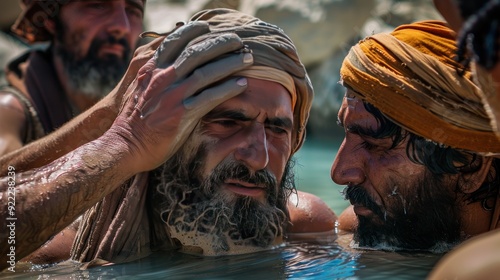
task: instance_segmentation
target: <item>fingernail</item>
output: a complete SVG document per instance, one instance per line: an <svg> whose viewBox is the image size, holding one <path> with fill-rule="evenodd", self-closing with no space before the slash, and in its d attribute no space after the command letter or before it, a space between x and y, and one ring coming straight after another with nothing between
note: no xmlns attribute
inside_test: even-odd
<svg viewBox="0 0 500 280"><path fill-rule="evenodd" d="M253 63L253 57L251 53L245 53L243 58L243 62L247 64L252 63Z"/></svg>
<svg viewBox="0 0 500 280"><path fill-rule="evenodd" d="M247 84L247 79L245 78L240 78L236 81L237 85L242 86L246 86Z"/></svg>

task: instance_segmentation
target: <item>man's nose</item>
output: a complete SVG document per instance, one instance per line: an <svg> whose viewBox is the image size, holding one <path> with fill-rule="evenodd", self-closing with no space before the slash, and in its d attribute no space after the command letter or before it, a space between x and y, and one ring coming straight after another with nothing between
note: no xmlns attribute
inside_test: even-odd
<svg viewBox="0 0 500 280"><path fill-rule="evenodd" d="M253 171L263 170L269 163L269 157L267 143L267 138L265 128L263 124L259 123L255 123L246 128L245 128L242 140L236 149L234 153L235 159L240 161L244 163L249 168Z"/></svg>
<svg viewBox="0 0 500 280"><path fill-rule="evenodd" d="M364 162L365 160L362 149L356 148L354 143L349 143L344 137L344 140L339 148L335 159L332 165L331 172L331 177L333 181L337 184L341 185L356 184L362 184L366 179L366 175L364 167Z"/></svg>
<svg viewBox="0 0 500 280"><path fill-rule="evenodd" d="M112 12L109 16L110 23L108 26L108 30L106 30L116 38L120 38L124 36L128 33L130 32L130 24L127 12L126 11L126 6L124 5L117 5L113 10L113 14Z"/></svg>

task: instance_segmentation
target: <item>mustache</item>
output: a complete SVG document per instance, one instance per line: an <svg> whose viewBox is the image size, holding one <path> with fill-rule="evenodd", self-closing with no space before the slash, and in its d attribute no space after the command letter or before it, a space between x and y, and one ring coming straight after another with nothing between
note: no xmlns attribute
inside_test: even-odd
<svg viewBox="0 0 500 280"><path fill-rule="evenodd" d="M382 209L376 203L366 190L366 189L359 185L350 185L345 188L342 192L345 199L350 201L352 205L353 204L358 204L363 206L369 209L376 214L382 217Z"/></svg>
<svg viewBox="0 0 500 280"><path fill-rule="evenodd" d="M274 195L276 189L277 183L276 177L267 170L260 170L255 172L251 172L248 167L241 163L237 162L233 160L223 162L216 167L208 179L211 183L210 185L214 186L222 184L225 181L229 179L234 179L244 181L253 184L257 185L264 186L267 192Z"/></svg>
<svg viewBox="0 0 500 280"><path fill-rule="evenodd" d="M97 38L93 40L89 48L89 54L94 55L92 56L97 56L98 50L99 50L101 46L108 44L119 44L123 46L124 48L124 59L128 57L131 51L131 48L128 42L125 38L117 38L112 36L108 36L104 39Z"/></svg>

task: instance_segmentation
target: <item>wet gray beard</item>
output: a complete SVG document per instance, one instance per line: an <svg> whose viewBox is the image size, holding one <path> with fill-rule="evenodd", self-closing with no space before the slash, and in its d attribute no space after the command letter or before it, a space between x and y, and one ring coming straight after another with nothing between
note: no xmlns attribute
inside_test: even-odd
<svg viewBox="0 0 500 280"><path fill-rule="evenodd" d="M118 83L124 74L128 63L127 61L112 55L101 58L97 57L96 51L93 49L98 47L93 45L86 57L82 59L77 59L74 54L60 46L56 46L56 53L61 59L68 81L70 87L77 92L92 99L100 99L108 94ZM125 55L128 56L127 52Z"/></svg>
<svg viewBox="0 0 500 280"><path fill-rule="evenodd" d="M64 61L64 67L68 77L68 81L71 88L85 96L94 99L99 99L107 95L117 84L120 80L125 70L122 66L110 59L104 63L97 63L94 61L83 60L78 63L71 63L67 61Z"/></svg>
<svg viewBox="0 0 500 280"><path fill-rule="evenodd" d="M199 145L195 148L196 144L191 143L184 146L183 150L178 153L163 165L158 185L155 205L159 205L156 209L161 215L162 219L167 225L171 237L183 236L182 246L190 246L201 247L204 253L210 255L217 255L235 253L230 251L235 246L250 246L258 248L267 248L278 238L283 236L285 224L288 220L288 214L286 208L286 200L292 190L283 186L283 184L293 185L293 180L284 180L278 194L271 191L265 204L248 197L241 197L219 191L221 179L227 178L223 164L219 165L212 173L210 177L203 180L199 179L205 156L205 145ZM230 161L225 168L231 168L234 161ZM276 189L274 184L270 189ZM232 173L231 177L238 176ZM199 240L204 240L202 245Z"/></svg>

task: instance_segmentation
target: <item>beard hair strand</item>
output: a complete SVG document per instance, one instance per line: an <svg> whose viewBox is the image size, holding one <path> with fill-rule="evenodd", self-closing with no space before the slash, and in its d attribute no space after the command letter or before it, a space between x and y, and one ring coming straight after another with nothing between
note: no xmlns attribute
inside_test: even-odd
<svg viewBox="0 0 500 280"><path fill-rule="evenodd" d="M365 206L373 212L376 218L358 216L358 227L354 234L353 238L358 247L372 248L391 251L404 250L423 250L435 253L441 253L449 250L462 240L460 220L459 216L460 210L457 204L457 194L448 189L437 175L426 172L423 178L411 185L398 188L398 195L389 195L394 198L391 204L385 204L387 208L383 209L377 205L362 186L349 186L344 191L345 198L350 200L354 203ZM395 186L399 185L391 181L390 185ZM405 193L401 193L404 189Z"/></svg>
<svg viewBox="0 0 500 280"><path fill-rule="evenodd" d="M153 206L158 214L167 226L169 235L185 246L197 246L202 247L205 254L229 254L234 246L248 246L261 249L270 247L276 239L283 236L289 219L286 202L290 194L295 190L292 169L294 163L292 159L288 163L280 186L276 193L276 178L266 171L260 171L253 174L243 165L231 159L226 159L213 170L208 178L202 179L202 169L206 156L207 146L212 141L194 134L173 157L156 170L156 182ZM226 178L236 178L244 180L256 180L259 184L267 185L268 199L264 203L249 197L240 197L219 189Z"/></svg>

